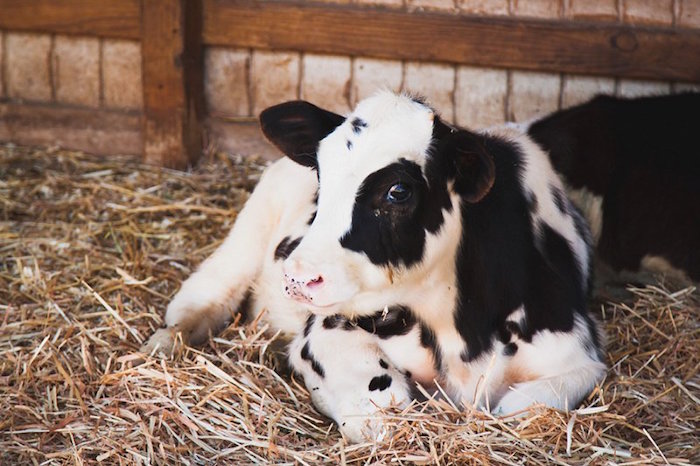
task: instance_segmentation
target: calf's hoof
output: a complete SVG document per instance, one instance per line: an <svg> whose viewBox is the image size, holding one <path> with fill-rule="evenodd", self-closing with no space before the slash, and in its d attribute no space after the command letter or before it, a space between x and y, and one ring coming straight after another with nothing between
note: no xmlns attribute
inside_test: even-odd
<svg viewBox="0 0 700 466"><path fill-rule="evenodd" d="M175 346L177 331L175 327L169 327L163 328L157 330L140 349L141 353L154 354L159 354L168 357L172 356Z"/></svg>

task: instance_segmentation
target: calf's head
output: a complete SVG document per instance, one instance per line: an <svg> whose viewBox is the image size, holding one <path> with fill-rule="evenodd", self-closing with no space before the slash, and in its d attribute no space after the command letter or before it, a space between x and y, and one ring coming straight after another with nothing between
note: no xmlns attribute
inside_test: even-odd
<svg viewBox="0 0 700 466"><path fill-rule="evenodd" d="M480 137L467 131L450 128L442 122L432 109L421 102L404 95L382 92L359 103L353 113L346 118L302 101L289 102L269 108L260 115L262 129L267 138L294 161L317 171L319 183L316 215L306 235L284 264L285 278L284 289L289 297L307 303L314 312L326 315L343 311L359 314L369 313L391 304L391 290L400 289L401 284L442 264L454 265L454 249L460 240L459 206L461 202L479 202L489 191L494 181L494 163L480 142Z"/></svg>

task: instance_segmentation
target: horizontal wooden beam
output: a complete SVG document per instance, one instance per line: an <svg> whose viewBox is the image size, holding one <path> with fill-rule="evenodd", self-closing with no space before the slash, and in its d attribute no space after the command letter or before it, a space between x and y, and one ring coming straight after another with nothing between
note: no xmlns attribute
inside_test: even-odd
<svg viewBox="0 0 700 466"><path fill-rule="evenodd" d="M140 0L0 0L0 29L80 35L129 39L140 39Z"/></svg>
<svg viewBox="0 0 700 466"><path fill-rule="evenodd" d="M700 49L700 32L696 30L640 27L610 23L590 23L468 16L341 5L317 4L306 2L270 2L242 0L204 0L204 43L214 45L289 50L407 60L434 61L491 67L666 80L700 81L700 61L697 54Z"/></svg>
<svg viewBox="0 0 700 466"><path fill-rule="evenodd" d="M293 1L204 0L204 44L211 45L352 55L404 60L433 61L491 67L635 78L700 82L700 61L696 57L700 46L700 32L696 29L640 27L611 23L593 22L533 20L516 18L480 17L345 5ZM0 29L85 35L139 40L141 36L140 0L0 0Z"/></svg>
<svg viewBox="0 0 700 466"><path fill-rule="evenodd" d="M104 155L113 155L122 154L135 155L141 153L142 148L141 131L141 115L137 113L129 113L103 110L61 107L49 104L11 103L0 103L0 141L11 141L19 144L32 145L56 145L64 148Z"/></svg>

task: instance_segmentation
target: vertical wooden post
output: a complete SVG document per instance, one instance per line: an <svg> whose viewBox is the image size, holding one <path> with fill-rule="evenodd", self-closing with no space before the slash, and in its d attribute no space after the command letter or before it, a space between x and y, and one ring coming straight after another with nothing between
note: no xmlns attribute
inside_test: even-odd
<svg viewBox="0 0 700 466"><path fill-rule="evenodd" d="M203 83L202 27L202 0L141 0L141 30L143 65L144 118L143 124L144 160L148 163L183 169L197 161L202 151Z"/></svg>

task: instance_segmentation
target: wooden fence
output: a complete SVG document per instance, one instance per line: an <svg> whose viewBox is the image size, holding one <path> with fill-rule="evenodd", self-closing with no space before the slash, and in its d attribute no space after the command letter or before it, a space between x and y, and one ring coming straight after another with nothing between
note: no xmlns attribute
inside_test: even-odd
<svg viewBox="0 0 700 466"><path fill-rule="evenodd" d="M203 45L212 45L260 49L297 51L422 61L433 61L489 67L664 80L700 82L700 33L697 29L633 26L627 24L458 15L363 6L356 4L334 4L292 1L207 0L0 0L0 29L139 40L142 45L143 112L139 121L143 144L143 157L148 162L181 168L195 162L201 153L204 114L203 79ZM43 118L72 118L62 109L56 109ZM26 114L27 110L18 105L7 111Z"/></svg>

